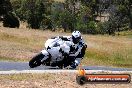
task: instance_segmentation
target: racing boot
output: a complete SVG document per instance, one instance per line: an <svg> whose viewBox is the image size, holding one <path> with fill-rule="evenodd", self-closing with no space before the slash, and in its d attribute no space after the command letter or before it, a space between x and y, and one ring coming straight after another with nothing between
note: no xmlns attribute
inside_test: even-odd
<svg viewBox="0 0 132 88"><path fill-rule="evenodd" d="M75 60L70 66L73 68L71 69L76 69L76 68L79 64L77 60Z"/></svg>

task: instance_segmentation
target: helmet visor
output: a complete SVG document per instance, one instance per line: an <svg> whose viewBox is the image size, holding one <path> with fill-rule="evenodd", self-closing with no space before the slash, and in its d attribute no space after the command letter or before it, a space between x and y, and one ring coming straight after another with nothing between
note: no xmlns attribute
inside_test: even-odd
<svg viewBox="0 0 132 88"><path fill-rule="evenodd" d="M74 38L76 37L72 36L73 42L74 43L76 44L80 41L81 37Z"/></svg>

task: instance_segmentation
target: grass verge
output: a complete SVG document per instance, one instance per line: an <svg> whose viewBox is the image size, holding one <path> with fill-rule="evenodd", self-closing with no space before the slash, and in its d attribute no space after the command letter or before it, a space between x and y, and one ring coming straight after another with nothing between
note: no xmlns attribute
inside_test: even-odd
<svg viewBox="0 0 132 88"><path fill-rule="evenodd" d="M121 54L120 52L113 53L109 54L105 52L98 51L96 50L97 51L90 49L92 50L88 50L85 55L85 57L82 62L84 65L103 65L107 66L122 67L126 67L131 68L132 66L132 62L131 64L132 60L132 56L129 52L129 54L126 54L126 56Z"/></svg>
<svg viewBox="0 0 132 88"><path fill-rule="evenodd" d="M0 56L0 61L8 61L19 62L17 61L22 62L26 62L30 60L26 59L22 59L14 58L4 57Z"/></svg>
<svg viewBox="0 0 132 88"><path fill-rule="evenodd" d="M119 36L97 35L83 35L84 39L86 42L88 46L85 57L82 61L82 64L87 65L98 65L102 66L103 65L107 66L122 67L132 67L132 41L130 36L132 35L131 32L127 31L129 32L121 32ZM34 55L42 50L44 46L44 42L49 38L52 36L63 35L72 35L69 33L64 33L47 31L26 29L16 29L4 28L0 28L0 61L6 60L7 61L29 61Z"/></svg>
<svg viewBox="0 0 132 88"><path fill-rule="evenodd" d="M53 76L53 74L7 74L9 75L5 74L7 75L0 75L0 80L5 80L5 79L17 81L28 80L33 80L37 79L40 80L38 79L50 80Z"/></svg>

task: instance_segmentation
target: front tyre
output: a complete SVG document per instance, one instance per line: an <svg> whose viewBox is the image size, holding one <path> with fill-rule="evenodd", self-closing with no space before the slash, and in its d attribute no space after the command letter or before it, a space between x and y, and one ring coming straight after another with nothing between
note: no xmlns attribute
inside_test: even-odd
<svg viewBox="0 0 132 88"><path fill-rule="evenodd" d="M33 68L41 65L41 61L44 57L45 56L41 53L38 54L32 58L29 62L30 69L31 68Z"/></svg>

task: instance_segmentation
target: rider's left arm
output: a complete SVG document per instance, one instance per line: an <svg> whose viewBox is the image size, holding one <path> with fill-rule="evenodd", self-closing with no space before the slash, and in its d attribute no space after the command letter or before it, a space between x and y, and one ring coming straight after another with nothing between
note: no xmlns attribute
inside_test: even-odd
<svg viewBox="0 0 132 88"><path fill-rule="evenodd" d="M79 56L79 52L80 54L83 47L82 45L79 45L78 48L77 52L76 52L72 54L69 55L71 56L75 56L75 58L78 54Z"/></svg>

